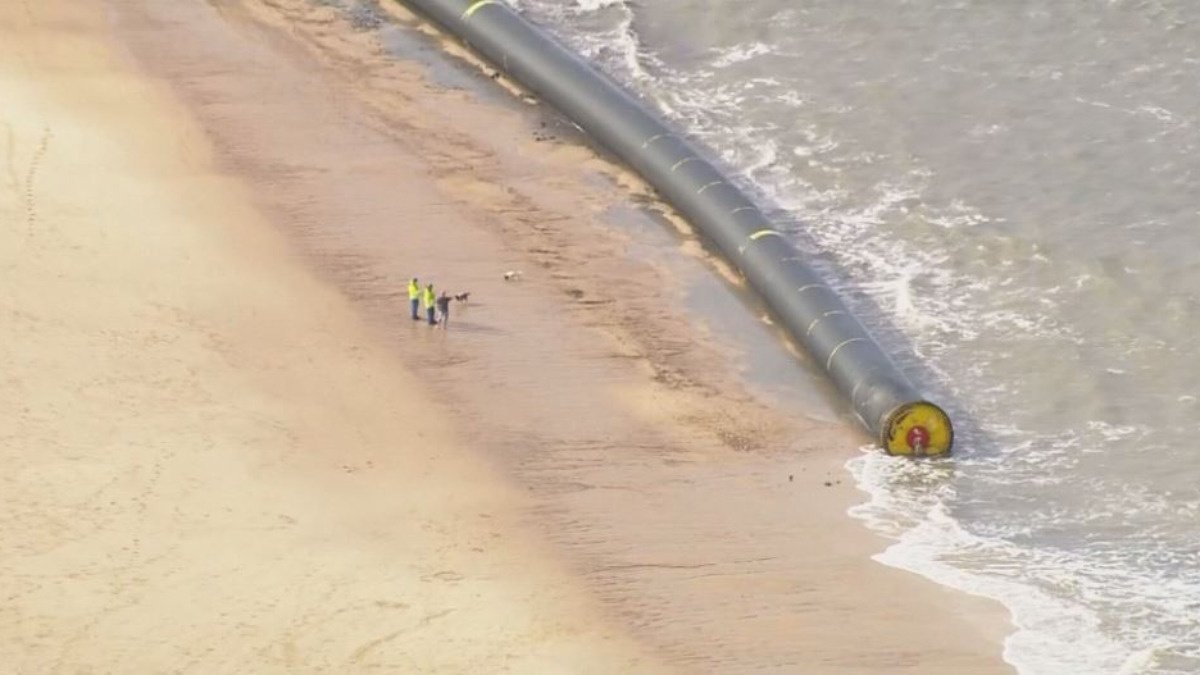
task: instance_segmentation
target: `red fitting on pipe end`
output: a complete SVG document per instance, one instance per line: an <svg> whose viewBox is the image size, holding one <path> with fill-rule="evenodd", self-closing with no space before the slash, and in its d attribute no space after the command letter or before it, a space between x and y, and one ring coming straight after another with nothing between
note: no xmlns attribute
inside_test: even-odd
<svg viewBox="0 0 1200 675"><path fill-rule="evenodd" d="M908 432L906 436L906 441L909 447L914 451L919 452L929 447L930 439L930 433L924 426L914 426Z"/></svg>

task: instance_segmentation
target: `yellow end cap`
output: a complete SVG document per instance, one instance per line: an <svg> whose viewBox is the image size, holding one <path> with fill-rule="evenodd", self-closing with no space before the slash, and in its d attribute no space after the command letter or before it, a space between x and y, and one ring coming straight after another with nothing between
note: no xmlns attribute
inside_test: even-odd
<svg viewBox="0 0 1200 675"><path fill-rule="evenodd" d="M907 456L939 456L949 454L953 441L953 429L947 414L934 404L922 401L903 406L891 415L883 432L883 446L889 454Z"/></svg>

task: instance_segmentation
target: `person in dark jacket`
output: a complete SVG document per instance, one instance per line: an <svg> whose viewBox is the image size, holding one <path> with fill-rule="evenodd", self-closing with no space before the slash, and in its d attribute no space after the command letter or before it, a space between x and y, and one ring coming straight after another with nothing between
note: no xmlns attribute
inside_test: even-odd
<svg viewBox="0 0 1200 675"><path fill-rule="evenodd" d="M444 330L448 327L449 315L449 310L451 298L444 290L437 299L436 304L440 319L441 326Z"/></svg>

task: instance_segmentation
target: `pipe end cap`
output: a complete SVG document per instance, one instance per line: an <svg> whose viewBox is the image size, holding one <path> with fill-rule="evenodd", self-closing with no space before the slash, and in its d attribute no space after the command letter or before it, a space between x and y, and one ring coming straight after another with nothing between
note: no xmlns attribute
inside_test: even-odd
<svg viewBox="0 0 1200 675"><path fill-rule="evenodd" d="M949 417L940 407L925 401L904 404L889 414L882 430L882 446L891 455L919 457L932 457L949 455L953 442L953 429Z"/></svg>

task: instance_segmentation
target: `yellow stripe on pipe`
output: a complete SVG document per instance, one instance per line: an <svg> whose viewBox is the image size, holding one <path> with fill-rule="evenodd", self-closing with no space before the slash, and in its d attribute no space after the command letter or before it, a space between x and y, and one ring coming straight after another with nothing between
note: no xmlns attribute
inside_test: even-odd
<svg viewBox="0 0 1200 675"><path fill-rule="evenodd" d="M782 233L772 229L764 229L757 231L750 235L750 240L754 241L766 236L778 236L783 237Z"/></svg>
<svg viewBox="0 0 1200 675"><path fill-rule="evenodd" d="M841 348L849 344L857 342L865 342L867 339L860 337L845 340L836 346L829 356L825 367L827 371L831 368L833 359Z"/></svg>
<svg viewBox="0 0 1200 675"><path fill-rule="evenodd" d="M776 231L769 229L762 229L751 234L743 245L740 246L738 250L739 254L744 254L751 242L758 240L760 238L773 235L782 237L783 235Z"/></svg>
<svg viewBox="0 0 1200 675"><path fill-rule="evenodd" d="M660 133L651 137L644 142L641 147L644 149L648 147L655 142L660 139L669 137L673 134L667 133Z"/></svg>
<svg viewBox="0 0 1200 675"><path fill-rule="evenodd" d="M491 4L496 4L498 0L478 0L473 3L465 10L461 16L463 20L469 19L473 14L484 6Z"/></svg>
<svg viewBox="0 0 1200 675"><path fill-rule="evenodd" d="M673 172L683 165L689 162L694 161L701 161L700 157L690 156L676 162L671 168L672 173Z"/></svg>
<svg viewBox="0 0 1200 675"><path fill-rule="evenodd" d="M840 315L846 315L846 312L841 310L831 310L822 314L822 316L815 319L810 323L805 333L806 337L810 335L818 324L825 319L831 316ZM861 338L851 339L850 341L854 341Z"/></svg>
<svg viewBox="0 0 1200 675"><path fill-rule="evenodd" d="M870 371L857 382L852 389L850 396L850 400L852 405L857 408L858 404L857 393L861 386L869 380L875 371Z"/></svg>

